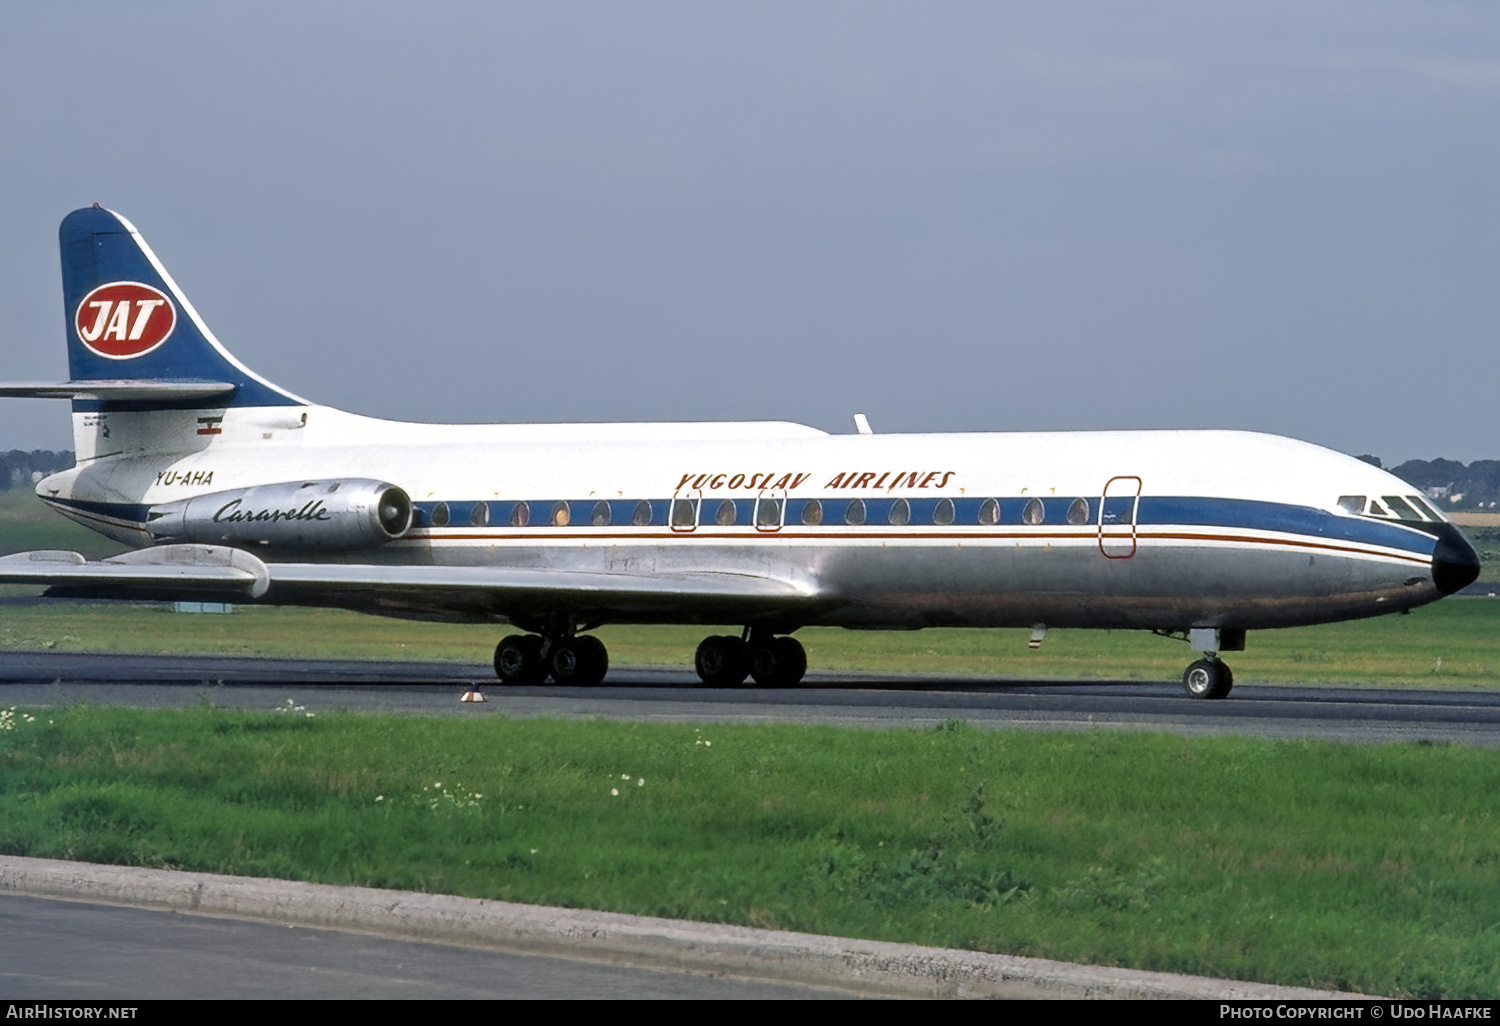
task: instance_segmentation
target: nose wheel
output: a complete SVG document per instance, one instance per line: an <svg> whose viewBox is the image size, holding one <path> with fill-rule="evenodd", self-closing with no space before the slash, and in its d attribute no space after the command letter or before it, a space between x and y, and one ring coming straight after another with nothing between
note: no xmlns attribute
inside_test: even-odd
<svg viewBox="0 0 1500 1026"><path fill-rule="evenodd" d="M1223 699L1229 694L1233 684L1233 675L1228 665L1217 659L1202 659L1191 664L1184 673L1183 680L1184 689L1190 698L1209 700Z"/></svg>

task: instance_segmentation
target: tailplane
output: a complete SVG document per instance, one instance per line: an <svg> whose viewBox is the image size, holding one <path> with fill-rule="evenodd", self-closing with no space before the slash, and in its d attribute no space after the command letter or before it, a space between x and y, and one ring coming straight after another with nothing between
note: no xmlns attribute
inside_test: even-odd
<svg viewBox="0 0 1500 1026"><path fill-rule="evenodd" d="M246 368L219 343L134 226L120 215L97 205L72 212L62 222L59 234L70 381L56 385L50 395L72 394L75 413L123 407L130 410L302 406L306 401L278 387Z"/></svg>

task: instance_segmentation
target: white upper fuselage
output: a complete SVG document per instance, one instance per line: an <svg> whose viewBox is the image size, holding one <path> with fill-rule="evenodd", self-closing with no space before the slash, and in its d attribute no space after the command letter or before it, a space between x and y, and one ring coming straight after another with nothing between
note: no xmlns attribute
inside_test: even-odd
<svg viewBox="0 0 1500 1026"><path fill-rule="evenodd" d="M403 537L377 548L319 560L407 566L519 566L602 572L745 572L788 581L832 597L816 621L861 626L1060 624L1181 628L1202 624L1259 627L1372 615L1440 598L1429 574L1438 515L1423 507L1421 524L1364 516L1339 504L1346 497L1414 496L1414 489L1378 468L1314 445L1270 435L1233 431L834 435L788 423L485 425L404 425L311 406L181 412L77 414L79 434L96 445L75 470L47 479L38 493L69 516L132 544L148 544L147 510L166 503L284 481L372 479L400 486L417 506L417 522ZM693 503L688 519L672 519L673 501ZM815 523L806 500L819 500Z"/></svg>
<svg viewBox="0 0 1500 1026"><path fill-rule="evenodd" d="M1271 501L1338 512L1340 495L1410 494L1414 489L1382 470L1327 449L1288 438L1244 431L1114 431L837 435L785 422L482 425L437 425L385 421L314 406L302 408L228 409L199 435L200 411L74 415L94 427L103 417L111 435L96 438L93 453L79 452L80 469L52 478L40 496L154 505L196 495L303 477L373 477L397 483L416 500L560 499L670 497L682 489L699 489L705 497L755 498L764 489L787 491L788 497L1099 496L1110 477L1140 476L1144 493Z"/></svg>

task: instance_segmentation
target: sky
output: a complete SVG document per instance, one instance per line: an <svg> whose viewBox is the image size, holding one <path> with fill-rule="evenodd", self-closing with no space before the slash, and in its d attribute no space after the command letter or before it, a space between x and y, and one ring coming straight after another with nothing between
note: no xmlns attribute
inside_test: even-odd
<svg viewBox="0 0 1500 1026"><path fill-rule="evenodd" d="M843 432L864 411L877 432L1231 427L1273 432L1387 460L1500 458L1500 5L1475 2L1068 2L493 2L0 3L0 379L66 378L56 226L68 211L98 201L134 222L221 340L256 372L313 401L389 419L474 422L785 419ZM65 402L0 400L0 449L71 446Z"/></svg>

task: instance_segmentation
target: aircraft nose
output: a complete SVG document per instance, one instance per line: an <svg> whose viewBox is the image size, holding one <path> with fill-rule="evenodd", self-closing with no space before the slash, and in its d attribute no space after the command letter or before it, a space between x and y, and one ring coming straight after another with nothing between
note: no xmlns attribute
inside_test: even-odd
<svg viewBox="0 0 1500 1026"><path fill-rule="evenodd" d="M1472 545L1459 529L1450 522L1442 525L1432 557L1432 574L1435 585L1445 595L1454 594L1478 578L1481 567L1480 558Z"/></svg>

